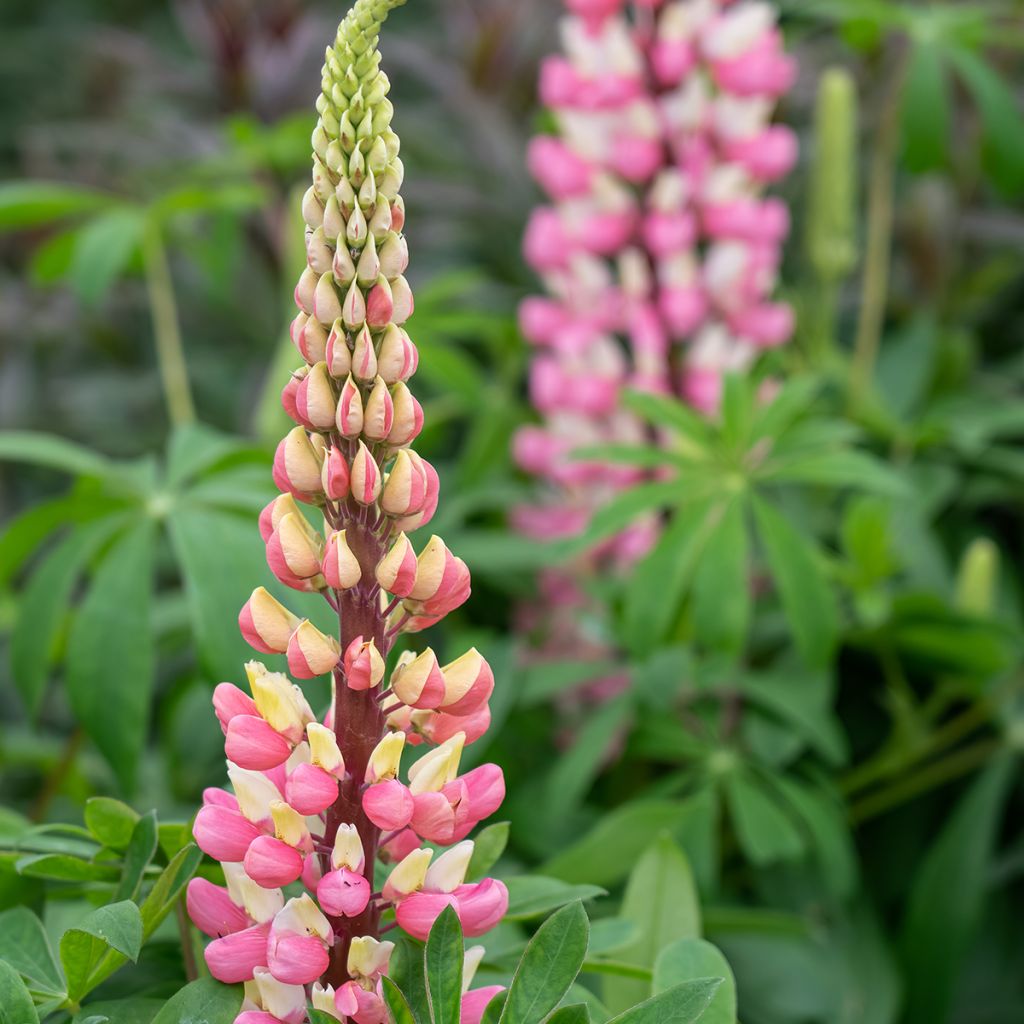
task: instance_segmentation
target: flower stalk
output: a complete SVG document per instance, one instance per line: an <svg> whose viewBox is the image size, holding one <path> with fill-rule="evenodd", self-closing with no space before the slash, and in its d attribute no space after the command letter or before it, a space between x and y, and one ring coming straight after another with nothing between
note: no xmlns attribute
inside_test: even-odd
<svg viewBox="0 0 1024 1024"><path fill-rule="evenodd" d="M299 686L256 661L246 666L250 692L225 682L214 693L214 706L223 730L233 792L208 790L193 830L200 847L224 865L226 888L197 879L189 889L189 910L196 925L215 940L206 948L206 963L219 981L246 983L246 1005L236 1024L301 1024L309 1005L341 1020L380 1024L387 1020L380 987L394 943L380 937L397 927L422 940L444 907L454 906L467 936L480 935L502 919L508 892L496 879L465 883L473 845L466 835L504 799L501 769L487 764L460 775L461 751L486 731L494 680L488 664L475 649L442 666L431 649L390 658L398 637L427 629L470 596L470 572L436 535L418 553L407 535L428 524L437 508L439 486L436 471L411 447L423 426L423 412L407 384L417 368L418 353L404 326L413 311L401 189L404 173L377 45L379 26L399 0L357 0L326 54L313 147L313 183L302 199L307 265L296 286L291 338L303 361L282 388L282 404L296 425L278 444L273 477L282 493L259 516L269 567L285 587L320 594L337 615L337 631L327 632L295 615L264 588L256 589L238 617L244 637L259 653L285 655L290 676L302 680L331 674L333 698L325 717L317 718ZM285 900L283 888L300 881L304 894ZM415 746L427 751L409 765L404 753ZM302 506L316 508L319 523L311 521ZM423 843L452 848L438 855ZM378 864L388 870L378 891Z"/></svg>

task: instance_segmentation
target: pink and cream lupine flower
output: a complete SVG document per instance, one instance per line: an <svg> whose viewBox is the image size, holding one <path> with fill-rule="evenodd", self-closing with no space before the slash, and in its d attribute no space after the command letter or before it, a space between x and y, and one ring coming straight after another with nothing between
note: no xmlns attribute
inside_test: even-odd
<svg viewBox="0 0 1024 1024"><path fill-rule="evenodd" d="M543 424L526 428L516 437L515 456L524 469L552 483L553 505L519 511L519 527L529 534L549 537L577 533L608 496L636 481L635 469L568 457L575 448L640 441L644 430L617 402L623 386L678 395L708 414L717 408L723 372L746 369L761 350L785 343L794 327L790 308L773 301L782 243L789 229L787 208L777 199L764 197L765 188L786 174L796 159L796 138L788 128L769 123L777 100L793 84L795 66L784 51L773 4L753 0L565 0L569 12L560 20L563 52L542 62L539 98L553 112L559 132L532 140L528 168L549 198L531 217L524 240L526 258L544 283L547 296L526 299L521 308L521 330L534 349L529 390ZM645 528L612 544L613 552L628 561L644 548Z"/></svg>
<svg viewBox="0 0 1024 1024"><path fill-rule="evenodd" d="M465 564L435 535L418 551L407 535L429 523L438 505L438 473L410 447L423 427L423 412L406 383L418 367L417 349L403 325L412 312L401 188L404 173L376 42L380 25L397 0L358 0L327 53L313 145L313 182L303 201L308 263L294 291L298 309L290 334L303 362L283 389L282 403L297 424L278 446L272 476L282 492L258 517L270 569L285 587L320 594L338 617L337 631L325 632L258 587L239 614L240 631L259 654L286 656L289 676L255 661L246 666L249 692L225 682L214 692L214 707L224 734L232 792L208 789L192 830L199 846L223 865L226 887L197 878L189 885L187 907L196 926L213 939L205 953L210 972L222 982L246 982L246 1000L236 1024L299 1024L307 1020L307 995L318 1010L360 1024L382 1024L387 1019L379 988L393 944L379 940L391 917L421 938L444 905L455 905L468 935L478 935L502 919L508 892L497 881L463 882L473 843L465 838L504 798L500 768L488 764L459 775L460 754L487 729L493 673L475 648L443 666L429 647L387 663L396 639L434 624L469 598L471 577ZM318 716L293 678L307 679L331 673L334 698L325 716ZM384 890L373 892L377 861L396 865ZM425 744L429 749L403 766L404 748ZM484 995L467 995L470 1020ZM454 849L435 858L424 842ZM298 885L306 890L286 900L283 887Z"/></svg>

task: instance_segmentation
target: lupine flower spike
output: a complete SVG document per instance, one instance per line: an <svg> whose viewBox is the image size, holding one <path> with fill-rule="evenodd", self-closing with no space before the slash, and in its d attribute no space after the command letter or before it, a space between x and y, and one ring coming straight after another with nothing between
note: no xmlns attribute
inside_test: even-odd
<svg viewBox="0 0 1024 1024"><path fill-rule="evenodd" d="M282 492L259 516L269 566L283 586L321 594L338 616L338 632L326 632L292 612L262 587L255 590L238 617L243 636L258 653L286 655L289 676L255 661L246 666L248 691L226 682L216 688L213 704L224 735L232 791L208 790L193 829L201 849L224 865L225 887L197 878L188 889L188 910L197 927L212 938L205 955L214 978L247 986L245 1004L236 1024L300 1024L308 1019L307 1003L340 1020L379 1024L387 1020L379 986L394 945L380 936L394 924L421 939L446 905L455 907L467 935L478 936L502 919L508 894L499 880L466 883L473 827L501 804L505 787L499 767L485 764L460 775L461 751L487 729L493 675L476 649L443 666L430 648L387 663L397 637L433 625L470 596L469 570L435 535L418 552L408 534L428 524L438 504L438 477L432 467L410 447L423 427L423 412L406 383L418 367L417 349L403 325L412 312L401 188L404 172L376 40L382 22L399 0L357 0L326 54L313 148L312 184L303 200L308 263L294 291L298 311L290 335L303 361L281 393L283 405L298 425L280 442L273 477ZM333 678L333 703L321 719L294 681L328 674ZM403 750L423 744L428 748L402 775ZM374 892L377 864L391 865L383 889ZM484 991L465 996L470 1007L485 1003ZM296 883L303 891L286 899L282 889ZM437 855L425 842L452 850Z"/></svg>

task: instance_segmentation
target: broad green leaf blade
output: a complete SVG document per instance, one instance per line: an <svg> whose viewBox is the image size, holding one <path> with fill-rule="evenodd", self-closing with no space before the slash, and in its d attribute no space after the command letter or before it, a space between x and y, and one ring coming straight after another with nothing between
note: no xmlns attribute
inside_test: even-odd
<svg viewBox="0 0 1024 1024"><path fill-rule="evenodd" d="M665 948L659 956L655 964L653 986L654 995L682 984L700 979L719 978L722 982L700 1020L704 1024L736 1024L737 1005L735 977L723 954L713 944L701 939L683 939Z"/></svg>
<svg viewBox="0 0 1024 1024"><path fill-rule="evenodd" d="M800 857L804 850L804 842L795 824L774 798L764 791L759 781L741 771L729 775L724 783L730 812L740 845L748 858L758 866Z"/></svg>
<svg viewBox="0 0 1024 1024"><path fill-rule="evenodd" d="M940 168L946 163L950 127L949 112L951 108L948 79L943 48L933 41L917 41L913 46L903 93L902 120L902 132L904 143L904 158L909 169L916 174Z"/></svg>
<svg viewBox="0 0 1024 1024"><path fill-rule="evenodd" d="M679 400L647 392L631 391L627 390L622 395L622 404L629 410L642 417L653 426L660 428L669 428L679 433L689 444L687 450L708 455L707 449L712 437L712 431L709 423L689 406Z"/></svg>
<svg viewBox="0 0 1024 1024"><path fill-rule="evenodd" d="M696 570L693 589L693 615L696 638L708 649L737 655L746 643L751 607L749 579L748 537L745 519L746 496L738 496L709 513L706 540Z"/></svg>
<svg viewBox="0 0 1024 1024"><path fill-rule="evenodd" d="M496 994L488 1004L481 1018L481 1024L498 1024L502 1012L508 995L507 990Z"/></svg>
<svg viewBox="0 0 1024 1024"><path fill-rule="evenodd" d="M58 881L108 881L116 879L117 875L116 865L96 863L73 856L61 854L46 853L19 858L14 865L18 873L27 877L48 879Z"/></svg>
<svg viewBox="0 0 1024 1024"><path fill-rule="evenodd" d="M839 615L834 593L824 575L818 555L811 543L799 532L770 504L755 497L753 508L759 537L797 645L806 662L814 668L826 664L833 653L839 626Z"/></svg>
<svg viewBox="0 0 1024 1024"><path fill-rule="evenodd" d="M64 980L57 964L47 935L40 921L28 907L19 906L0 913L0 961L5 961L29 981L34 989L54 993L61 993L64 989Z"/></svg>
<svg viewBox="0 0 1024 1024"><path fill-rule="evenodd" d="M591 1018L589 1009L586 1004L577 1003L562 1007L555 1011L548 1019L547 1024L591 1024Z"/></svg>
<svg viewBox="0 0 1024 1024"><path fill-rule="evenodd" d="M150 615L155 523L145 519L120 539L102 561L72 626L68 647L67 672L68 693L77 718L116 772L126 790L133 789L139 757L147 739L150 697L155 667Z"/></svg>
<svg viewBox="0 0 1024 1024"><path fill-rule="evenodd" d="M392 1024L416 1024L416 1020L402 992L390 977L385 976L381 979L382 985L382 995L391 1016ZM328 1015L324 1014L325 1019L324 1024L334 1024Z"/></svg>
<svg viewBox="0 0 1024 1024"><path fill-rule="evenodd" d="M474 836L474 849L467 872L466 881L471 882L481 880L498 861L506 848L509 836L509 822L497 822L486 827Z"/></svg>
<svg viewBox="0 0 1024 1024"><path fill-rule="evenodd" d="M586 835L560 852L540 868L543 874L569 882L577 883L587 881L602 885L614 885L627 876L631 867L662 833L676 834L681 831L691 812L690 801L644 800L629 802L607 814Z"/></svg>
<svg viewBox="0 0 1024 1024"><path fill-rule="evenodd" d="M513 877L507 880L509 895L509 907L505 918L511 920L528 920L541 916L567 904L579 900L586 901L606 894L604 890L596 886L583 884L573 885L539 875Z"/></svg>
<svg viewBox="0 0 1024 1024"><path fill-rule="evenodd" d="M243 995L242 986L226 986L207 977L190 983L171 998L153 1020L151 1024L233 1024L241 1006Z"/></svg>
<svg viewBox="0 0 1024 1024"><path fill-rule="evenodd" d="M544 922L527 945L508 990L508 996L500 1020L504 1024L539 1024L559 1003L575 981L586 955L589 937L589 921L581 902L575 902L561 909Z"/></svg>
<svg viewBox="0 0 1024 1024"><path fill-rule="evenodd" d="M157 816L155 811L150 811L136 823L124 857L121 879L114 895L114 900L130 899L135 900L139 895L145 871L156 852L158 840Z"/></svg>
<svg viewBox="0 0 1024 1024"><path fill-rule="evenodd" d="M983 157L987 172L1000 191L1010 197L1019 196L1024 189L1024 122L1014 92L980 55L964 47L952 46L949 51L950 57L979 110L984 128Z"/></svg>
<svg viewBox="0 0 1024 1024"><path fill-rule="evenodd" d="M399 988L408 1002L416 1024L430 1024L430 1012L427 1003L423 944L403 934L398 934L395 939L396 945L392 955L389 967L389 976Z"/></svg>
<svg viewBox="0 0 1024 1024"><path fill-rule="evenodd" d="M106 950L112 949L133 962L137 959L143 940L143 927L139 908L128 900L99 908L87 916L81 923L65 932L60 941L60 956L66 978L69 998L77 1002L90 990L89 977Z"/></svg>
<svg viewBox="0 0 1024 1024"><path fill-rule="evenodd" d="M721 981L716 978L686 982L659 994L615 1017L609 1024L691 1024L705 1019L704 1015L708 1008Z"/></svg>
<svg viewBox="0 0 1024 1024"><path fill-rule="evenodd" d="M86 803L84 814L85 824L92 835L102 844L118 851L126 849L132 837L133 832L140 817L136 811L121 801L107 797L91 797Z"/></svg>
<svg viewBox="0 0 1024 1024"><path fill-rule="evenodd" d="M107 519L75 528L44 557L19 596L17 621L11 637L10 654L13 680L32 717L38 713L50 669L55 659L57 641L75 583L91 556L118 525L116 520Z"/></svg>
<svg viewBox="0 0 1024 1024"><path fill-rule="evenodd" d="M901 498L907 498L909 493L905 480L882 462L866 453L854 450L819 451L780 457L777 461L769 460L758 474L759 479L771 482L813 484L835 488L846 487Z"/></svg>
<svg viewBox="0 0 1024 1024"><path fill-rule="evenodd" d="M634 654L644 654L663 640L675 623L683 596L690 585L695 567L708 537L718 520L711 514L716 502L712 499L706 499L678 509L653 550L632 570L626 590L623 637Z"/></svg>
<svg viewBox="0 0 1024 1024"><path fill-rule="evenodd" d="M26 431L1 431L0 436L0 460L28 463L77 475L110 479L119 475L120 471L117 464L85 447L55 435Z"/></svg>
<svg viewBox="0 0 1024 1024"><path fill-rule="evenodd" d="M104 207L111 202L111 196L77 185L55 182L31 181L12 181L0 184L0 231L43 226L71 217L86 215Z"/></svg>
<svg viewBox="0 0 1024 1024"><path fill-rule="evenodd" d="M20 976L12 966L0 959L0 1024L38 1024L39 1018L29 992Z"/></svg>
<svg viewBox="0 0 1024 1024"><path fill-rule="evenodd" d="M252 522L235 515L182 504L173 511L169 520L170 535L180 565L183 571L190 614L203 662L211 679L232 678L252 653L232 624L254 587L265 580L264 552L258 532Z"/></svg>
<svg viewBox="0 0 1024 1024"><path fill-rule="evenodd" d="M146 227L147 218L144 210L135 207L119 206L94 217L77 235L68 274L71 284L80 299L89 304L97 304L118 277L122 275L131 259L137 252Z"/></svg>
<svg viewBox="0 0 1024 1024"><path fill-rule="evenodd" d="M548 776L543 811L546 820L556 823L577 808L591 787L615 742L628 728L633 709L632 693L627 692L597 708L579 731L571 748L561 756Z"/></svg>
<svg viewBox="0 0 1024 1024"><path fill-rule="evenodd" d="M432 1024L459 1024L462 988L464 949L463 933L458 915L452 906L445 908L432 925L424 950L424 966L427 985L427 996Z"/></svg>
<svg viewBox="0 0 1024 1024"><path fill-rule="evenodd" d="M671 838L662 835L636 862L627 884L620 915L635 924L638 934L637 940L617 954L618 960L651 970L661 950L678 939L701 937L700 905L692 872L686 857ZM604 987L604 1001L612 1012L620 1012L644 999L650 992L649 983L627 978L607 978Z"/></svg>
<svg viewBox="0 0 1024 1024"><path fill-rule="evenodd" d="M108 1021L112 1024L149 1024L166 1003L166 999L139 997L134 997L127 999L90 1001L74 1019L73 1024L87 1024L91 1020Z"/></svg>
<svg viewBox="0 0 1024 1024"><path fill-rule="evenodd" d="M1004 808L1014 777L1015 761L1006 753L994 759L972 785L946 823L917 872L902 935L902 955L908 988L905 1011L907 1024L928 1024L947 1019L957 980L975 934L989 887L987 883Z"/></svg>
<svg viewBox="0 0 1024 1024"><path fill-rule="evenodd" d="M602 540L623 530L637 519L653 511L684 501L687 496L685 487L680 482L657 482L639 484L616 496L599 508L581 535L564 542L564 554L570 554L585 550Z"/></svg>

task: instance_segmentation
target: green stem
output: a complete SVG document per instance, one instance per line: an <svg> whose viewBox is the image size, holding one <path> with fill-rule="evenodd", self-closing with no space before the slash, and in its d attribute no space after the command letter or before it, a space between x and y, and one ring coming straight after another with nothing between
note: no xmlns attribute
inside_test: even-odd
<svg viewBox="0 0 1024 1024"><path fill-rule="evenodd" d="M195 408L190 387L172 278L159 228L153 226L147 231L143 246L145 272L159 371L170 421L176 427L196 420Z"/></svg>
<svg viewBox="0 0 1024 1024"><path fill-rule="evenodd" d="M175 909L181 943L186 980L190 982L194 981L199 977L199 973L193 939L192 926L186 914L184 900L178 899Z"/></svg>
<svg viewBox="0 0 1024 1024"><path fill-rule="evenodd" d="M883 99L883 109L877 132L869 179L866 250L861 293L861 307L851 369L849 404L854 410L863 402L870 388L879 349L887 305L894 218L894 189L897 149L900 138L900 119L901 101L908 65L907 53L903 52L899 57Z"/></svg>
<svg viewBox="0 0 1024 1024"><path fill-rule="evenodd" d="M865 798L852 806L850 813L851 820L856 823L864 822L930 790L946 784L977 769L1002 747L1002 741L996 738L981 741L927 766L921 771Z"/></svg>

